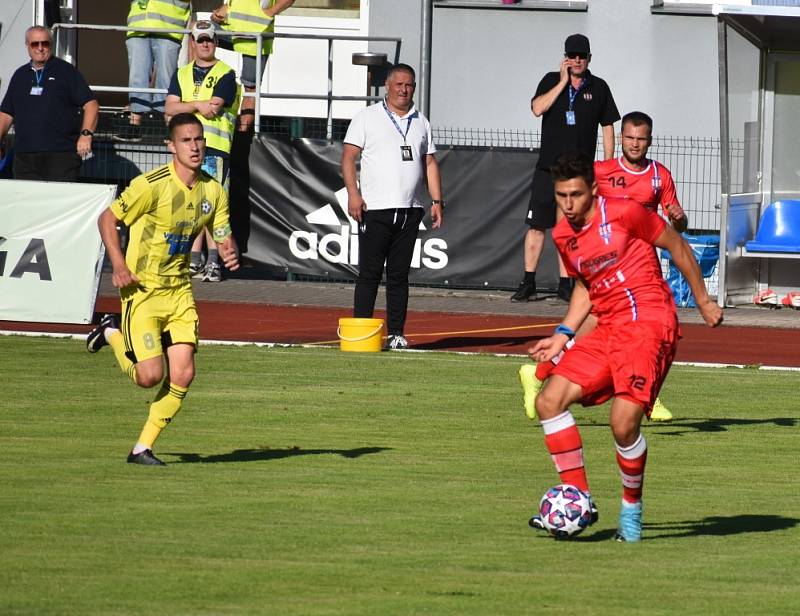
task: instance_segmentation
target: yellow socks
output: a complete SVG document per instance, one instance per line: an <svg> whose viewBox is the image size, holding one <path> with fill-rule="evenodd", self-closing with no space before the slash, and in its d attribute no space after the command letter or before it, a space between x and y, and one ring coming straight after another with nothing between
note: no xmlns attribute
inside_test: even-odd
<svg viewBox="0 0 800 616"><path fill-rule="evenodd" d="M151 450L154 443L162 431L181 409L182 402L186 395L188 388L181 387L171 383L166 378L155 399L151 405L149 415L138 441L137 447L143 446Z"/></svg>
<svg viewBox="0 0 800 616"><path fill-rule="evenodd" d="M127 357L124 338L120 330L112 330L108 329L106 333L106 339L113 351L120 367L124 373L136 383L136 373L135 364Z"/></svg>

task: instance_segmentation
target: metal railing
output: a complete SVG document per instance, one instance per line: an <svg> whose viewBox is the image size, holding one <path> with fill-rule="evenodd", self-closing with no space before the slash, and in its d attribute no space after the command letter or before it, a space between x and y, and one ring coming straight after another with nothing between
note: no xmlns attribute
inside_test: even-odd
<svg viewBox="0 0 800 616"><path fill-rule="evenodd" d="M402 39L398 37L355 36L334 34L300 34L236 32L218 29L216 33L219 38L251 38L256 40L256 49L261 50L263 39L278 39L327 40L327 94L316 95L312 94L290 93L273 94L260 92L263 70L261 53L256 54L256 80L257 88L255 93L243 92L243 97L255 97L255 111L254 128L256 132L260 131L261 98L304 100L327 100L327 140L333 141L333 101L358 101L373 102L381 99L377 96L346 96L333 94L333 41L382 42L395 43L394 64L399 62ZM59 35L62 30L79 30L135 32L166 34L186 34L191 32L187 29L171 29L85 24L56 23L53 27L55 38L55 48L59 49ZM137 88L97 85L90 84L91 90L99 92L109 92L167 94L167 90L154 88Z"/></svg>

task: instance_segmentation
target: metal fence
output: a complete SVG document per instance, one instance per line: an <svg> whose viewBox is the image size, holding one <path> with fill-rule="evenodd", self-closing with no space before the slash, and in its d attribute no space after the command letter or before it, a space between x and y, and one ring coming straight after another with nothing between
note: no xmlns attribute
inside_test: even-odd
<svg viewBox="0 0 800 616"><path fill-rule="evenodd" d="M720 185L720 140L716 138L660 136L655 135L649 152L650 156L665 165L672 173L679 199L689 218L691 231L698 233L719 233L721 196ZM434 139L438 147L459 146L539 149L541 141L541 131L509 129L480 129L456 127L438 127L433 129ZM731 154L733 170L732 177L742 177L740 172L744 159L744 140L731 141ZM597 153L602 153L602 139L598 137ZM617 143L616 154L621 154L619 143Z"/></svg>
<svg viewBox="0 0 800 616"><path fill-rule="evenodd" d="M718 235L720 231L721 190L720 185L720 140L716 138L661 136L655 135L648 154L663 164L671 171L676 187L678 198L689 219L689 233L695 235ZM480 129L457 127L438 127L433 129L434 139L438 147L458 146L475 147L539 149L541 141L541 132L512 129ZM744 161L744 140L735 140L730 143L732 178L741 178ZM717 296L719 282L717 265L705 281L707 289L712 296ZM667 277L670 264L667 260L661 259L662 271ZM602 153L602 137L598 136L597 152ZM617 141L615 155L621 155L620 145ZM740 190L742 186L731 186L734 192Z"/></svg>

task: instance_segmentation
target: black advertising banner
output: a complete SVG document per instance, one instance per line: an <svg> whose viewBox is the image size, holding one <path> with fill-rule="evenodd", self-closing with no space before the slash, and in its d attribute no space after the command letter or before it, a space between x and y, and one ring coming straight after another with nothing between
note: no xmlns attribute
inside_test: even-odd
<svg viewBox="0 0 800 616"><path fill-rule="evenodd" d="M357 275L358 241L356 224L347 216L347 196L340 170L341 144L299 139L292 140L259 135L249 145L249 156L232 156L233 160L249 160L248 167L234 165L231 171L231 195L234 230L247 258L257 264L280 268L290 273L352 280ZM531 176L539 153L529 150L437 146L446 203L442 228L432 231L428 215L422 221L413 258L410 278L412 283L471 287L512 288L518 284L523 271L523 242L527 226L524 221L530 192ZM557 279L554 248L548 240L536 280L540 287L554 287Z"/></svg>

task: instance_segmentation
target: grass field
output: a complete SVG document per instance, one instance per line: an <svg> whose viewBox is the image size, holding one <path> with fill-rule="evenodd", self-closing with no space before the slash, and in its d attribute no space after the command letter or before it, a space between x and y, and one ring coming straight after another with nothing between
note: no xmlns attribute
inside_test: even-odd
<svg viewBox="0 0 800 616"><path fill-rule="evenodd" d="M520 359L446 354L347 354L332 350L203 347L198 357L198 374L180 414L156 445L156 453L169 464L165 469L126 465L124 459L144 420L153 391L137 389L120 373L108 348L92 357L78 340L0 337L0 614L346 614L796 614L800 600L800 502L798 480L798 373L675 367L662 394L678 421L644 427L650 450L645 491L645 541L631 546L613 542L621 488L605 409L574 409L583 435L590 482L601 514L600 522L576 540L559 543L528 528L527 521L544 489L558 482L538 425L523 417L516 375Z"/></svg>

